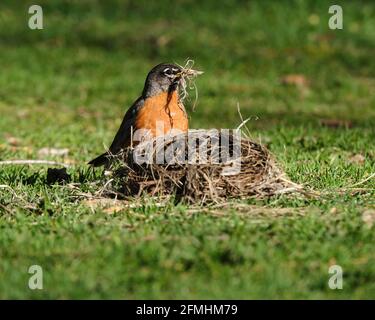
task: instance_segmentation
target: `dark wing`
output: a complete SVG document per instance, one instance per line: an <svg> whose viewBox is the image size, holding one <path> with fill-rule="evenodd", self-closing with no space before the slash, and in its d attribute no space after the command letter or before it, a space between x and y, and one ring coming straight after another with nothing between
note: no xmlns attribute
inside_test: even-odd
<svg viewBox="0 0 375 320"><path fill-rule="evenodd" d="M145 100L141 97L139 97L132 106L126 113L119 129L115 136L115 137L108 151L113 154L117 154L120 150L130 144L131 134L131 130L134 125L139 109L143 106Z"/></svg>
<svg viewBox="0 0 375 320"><path fill-rule="evenodd" d="M89 164L96 167L104 165L107 166L110 162L110 156L116 154L123 148L129 145L130 143L132 126L134 125L138 111L142 107L144 103L144 99L141 97L139 97L128 110L125 115L122 122L120 127L108 151L94 159L89 162Z"/></svg>

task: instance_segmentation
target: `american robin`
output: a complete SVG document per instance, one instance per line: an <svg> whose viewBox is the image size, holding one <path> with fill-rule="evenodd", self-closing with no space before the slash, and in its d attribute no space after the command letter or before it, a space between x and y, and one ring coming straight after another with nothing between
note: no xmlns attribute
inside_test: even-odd
<svg viewBox="0 0 375 320"><path fill-rule="evenodd" d="M147 130L152 137L167 133L174 129L184 132L188 131L188 118L183 104L179 96L179 86L183 78L183 69L175 64L168 64L164 63L156 66L148 73L142 94L127 111L120 127L108 151L89 162L90 165L95 166L109 165L110 161L110 156L118 154L121 150L131 145L133 134L136 130L141 129ZM162 124L163 129L160 133L160 124Z"/></svg>

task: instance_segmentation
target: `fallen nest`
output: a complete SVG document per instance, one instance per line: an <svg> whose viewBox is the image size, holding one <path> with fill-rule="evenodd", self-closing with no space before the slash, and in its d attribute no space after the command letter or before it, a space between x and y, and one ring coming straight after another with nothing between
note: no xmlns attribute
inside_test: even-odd
<svg viewBox="0 0 375 320"><path fill-rule="evenodd" d="M247 198L252 197L263 198L282 193L297 191L300 187L287 179L286 175L276 163L274 158L264 146L241 136L236 131L198 130L189 130L188 134L170 135L141 143L134 148L127 148L121 155L116 157L111 183L106 183L108 193L114 193L118 196L137 196L144 194L161 197L174 196L176 200L196 204L219 203L235 198Z"/></svg>

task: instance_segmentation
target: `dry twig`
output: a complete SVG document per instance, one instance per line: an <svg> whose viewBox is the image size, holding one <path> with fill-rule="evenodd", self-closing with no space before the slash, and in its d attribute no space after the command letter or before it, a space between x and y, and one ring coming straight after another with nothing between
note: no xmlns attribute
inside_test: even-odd
<svg viewBox="0 0 375 320"><path fill-rule="evenodd" d="M58 162L46 160L7 160L5 161L0 161L0 165L55 165L62 166L67 168L71 166L65 163Z"/></svg>

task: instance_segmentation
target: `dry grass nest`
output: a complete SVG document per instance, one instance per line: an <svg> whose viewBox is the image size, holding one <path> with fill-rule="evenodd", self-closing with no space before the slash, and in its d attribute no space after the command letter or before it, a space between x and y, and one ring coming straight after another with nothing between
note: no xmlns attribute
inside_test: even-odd
<svg viewBox="0 0 375 320"><path fill-rule="evenodd" d="M122 154L115 158L111 183L107 183L107 191L114 193L118 196L138 196L144 194L161 197L174 196L176 200L196 204L219 203L229 199L254 197L263 198L282 193L291 192L299 190L300 186L288 180L284 172L277 164L270 152L262 145L253 141L246 137L240 137L235 131L195 130L191 130L184 134L170 135L143 142L134 148L130 147L124 150Z"/></svg>

